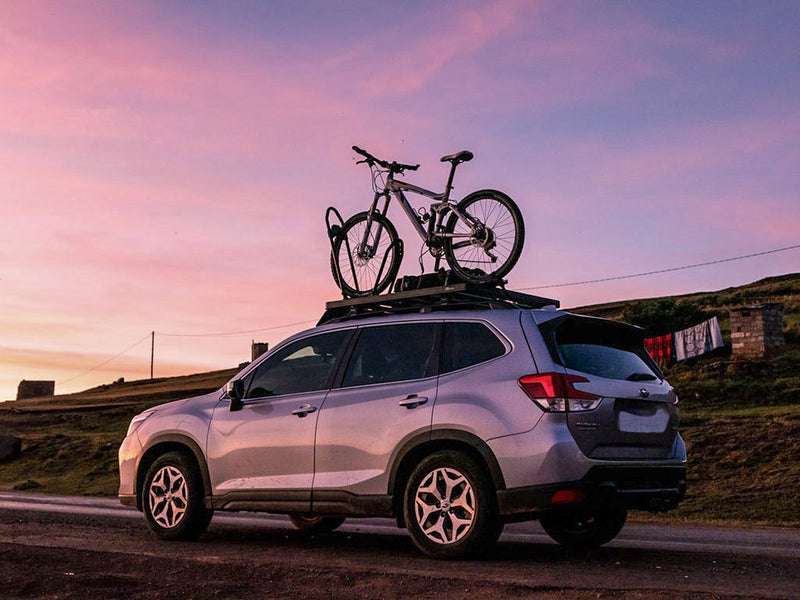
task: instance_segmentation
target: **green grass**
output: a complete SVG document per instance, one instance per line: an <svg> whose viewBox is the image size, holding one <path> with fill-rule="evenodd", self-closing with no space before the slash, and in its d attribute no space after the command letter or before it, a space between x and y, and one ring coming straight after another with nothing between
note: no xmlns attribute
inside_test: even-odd
<svg viewBox="0 0 800 600"><path fill-rule="evenodd" d="M800 413L796 407L762 407L753 412L742 409L719 415L710 415L682 420L682 435L686 442L689 459L687 499L670 516L691 520L732 521L759 524L800 526L800 501L797 494L800 489Z"/></svg>

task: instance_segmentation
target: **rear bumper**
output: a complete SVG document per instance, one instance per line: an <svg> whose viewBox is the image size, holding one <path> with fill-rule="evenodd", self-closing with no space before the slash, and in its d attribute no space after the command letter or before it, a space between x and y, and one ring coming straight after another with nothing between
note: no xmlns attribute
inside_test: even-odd
<svg viewBox="0 0 800 600"><path fill-rule="evenodd" d="M583 478L577 481L509 489L498 491L498 506L501 514L510 517L526 518L537 512L554 508L565 508L572 504L579 506L610 502L621 504L631 509L647 510L653 512L662 512L673 509L683 500L686 490L686 465L636 466L599 465L591 468ZM575 489L575 494L560 494L561 498L571 498L570 503L554 502L554 494Z"/></svg>

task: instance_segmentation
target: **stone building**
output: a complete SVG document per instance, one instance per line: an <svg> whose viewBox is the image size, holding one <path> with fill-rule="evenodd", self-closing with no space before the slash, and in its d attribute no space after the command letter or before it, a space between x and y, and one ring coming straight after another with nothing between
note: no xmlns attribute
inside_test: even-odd
<svg viewBox="0 0 800 600"><path fill-rule="evenodd" d="M17 400L21 400L29 398L52 396L54 395L55 381L30 381L22 380L18 387Z"/></svg>
<svg viewBox="0 0 800 600"><path fill-rule="evenodd" d="M774 353L776 349L785 343L782 324L783 304L764 304L755 306L737 308L730 310L730 318L732 349L733 358L760 358Z"/></svg>
<svg viewBox="0 0 800 600"><path fill-rule="evenodd" d="M254 361L263 354L267 352L269 348L268 343L264 343L258 342L253 341L251 347L251 361Z"/></svg>

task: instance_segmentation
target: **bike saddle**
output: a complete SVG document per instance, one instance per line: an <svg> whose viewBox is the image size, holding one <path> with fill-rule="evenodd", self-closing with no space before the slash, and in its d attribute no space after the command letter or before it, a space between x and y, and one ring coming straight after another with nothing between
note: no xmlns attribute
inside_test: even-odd
<svg viewBox="0 0 800 600"><path fill-rule="evenodd" d="M450 155L445 156L441 158L441 162L452 162L453 164L457 164L463 162L467 162L473 159L474 156L472 152L464 150L460 152Z"/></svg>

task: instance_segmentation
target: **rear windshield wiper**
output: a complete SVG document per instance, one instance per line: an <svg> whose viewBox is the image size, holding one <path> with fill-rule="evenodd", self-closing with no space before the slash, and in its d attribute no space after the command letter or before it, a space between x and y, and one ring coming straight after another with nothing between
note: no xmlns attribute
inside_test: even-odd
<svg viewBox="0 0 800 600"><path fill-rule="evenodd" d="M627 377L627 381L652 381L658 378L652 374L646 373L634 373Z"/></svg>

